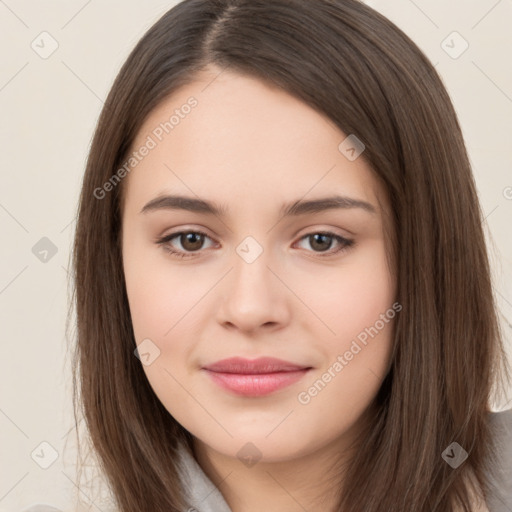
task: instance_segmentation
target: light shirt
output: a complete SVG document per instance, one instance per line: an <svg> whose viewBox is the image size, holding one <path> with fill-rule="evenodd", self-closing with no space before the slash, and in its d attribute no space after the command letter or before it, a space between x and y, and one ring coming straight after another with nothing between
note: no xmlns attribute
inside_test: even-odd
<svg viewBox="0 0 512 512"><path fill-rule="evenodd" d="M495 461L498 467L496 478L492 479L493 490L487 502L479 511L484 512L512 512L512 409L504 411L491 413L491 425L499 442L499 461ZM180 476L187 494L186 498L189 505L183 512L232 512L221 493L204 472L195 459L184 446L180 446L179 451L180 460L179 465ZM62 512L61 510L46 504L35 504L21 512Z"/></svg>

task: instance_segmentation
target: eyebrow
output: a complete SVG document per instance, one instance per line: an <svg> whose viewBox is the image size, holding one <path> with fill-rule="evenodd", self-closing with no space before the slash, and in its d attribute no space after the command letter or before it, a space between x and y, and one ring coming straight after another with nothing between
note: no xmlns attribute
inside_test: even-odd
<svg viewBox="0 0 512 512"><path fill-rule="evenodd" d="M359 208L371 214L377 214L376 208L371 204L365 201L345 196L334 195L328 197L305 201L298 200L291 203L284 204L281 208L280 213L282 217L297 216L310 213L317 213L328 210L337 209L350 209ZM217 204L203 199L178 195L166 195L157 197L146 204L139 213L144 214L160 210L182 210L216 216L226 218L228 211L226 206Z"/></svg>

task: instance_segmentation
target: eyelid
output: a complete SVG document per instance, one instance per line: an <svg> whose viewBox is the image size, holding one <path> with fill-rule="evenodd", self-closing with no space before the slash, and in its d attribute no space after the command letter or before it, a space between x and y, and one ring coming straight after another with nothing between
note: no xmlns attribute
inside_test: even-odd
<svg viewBox="0 0 512 512"><path fill-rule="evenodd" d="M334 235L339 236L346 239L349 239L356 236L354 232L352 232L347 229L338 228L332 227L327 227L327 224L323 228L321 224L315 223L317 224L312 224L295 232L293 236L295 238L297 237L302 238L306 235L318 233L330 233Z"/></svg>
<svg viewBox="0 0 512 512"><path fill-rule="evenodd" d="M349 239L356 236L355 233L345 228L323 227L316 227L320 225L317 223L302 228L294 232L292 236L294 238L302 238L307 235L319 233L328 233L339 236L345 239ZM204 227L190 226L184 225L186 226L181 226L176 230L164 235L157 236L155 241L172 236L192 232L202 234L216 241L216 237L210 234L210 230Z"/></svg>
<svg viewBox="0 0 512 512"><path fill-rule="evenodd" d="M168 234L158 238L154 243L161 244L165 248L173 239L177 238L181 235L189 234L192 233L197 235L201 235L212 240L216 243L219 243L207 233L201 229L189 229L185 228ZM177 251L175 252L182 252L191 256L195 254L199 255L201 253L205 252L205 249L200 249L199 251L195 252Z"/></svg>

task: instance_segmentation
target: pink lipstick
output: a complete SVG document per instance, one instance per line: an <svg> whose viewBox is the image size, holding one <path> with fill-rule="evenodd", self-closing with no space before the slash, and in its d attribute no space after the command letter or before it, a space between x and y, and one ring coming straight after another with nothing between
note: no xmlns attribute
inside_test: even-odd
<svg viewBox="0 0 512 512"><path fill-rule="evenodd" d="M264 357L254 360L236 357L219 361L203 368L217 385L240 396L264 396L297 382L312 368L282 360L268 357Z"/></svg>

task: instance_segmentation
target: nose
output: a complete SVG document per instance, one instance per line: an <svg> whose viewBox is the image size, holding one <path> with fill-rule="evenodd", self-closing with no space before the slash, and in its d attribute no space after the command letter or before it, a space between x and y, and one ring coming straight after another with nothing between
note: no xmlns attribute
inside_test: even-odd
<svg viewBox="0 0 512 512"><path fill-rule="evenodd" d="M275 330L283 328L290 321L290 304L292 293L286 285L286 277L284 272L277 264L270 261L265 251L252 262L247 261L237 255L233 260L233 267L225 278L222 286L221 297L218 312L218 321L226 327L252 333L262 328L269 330Z"/></svg>

